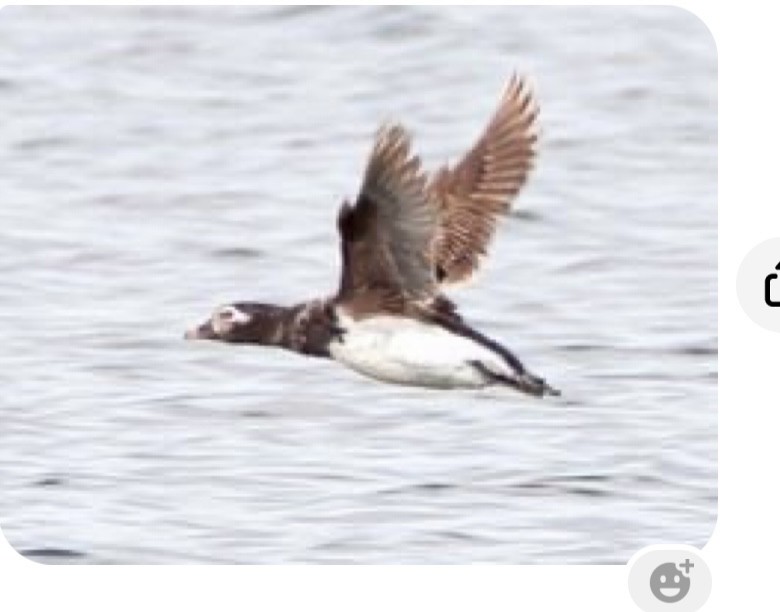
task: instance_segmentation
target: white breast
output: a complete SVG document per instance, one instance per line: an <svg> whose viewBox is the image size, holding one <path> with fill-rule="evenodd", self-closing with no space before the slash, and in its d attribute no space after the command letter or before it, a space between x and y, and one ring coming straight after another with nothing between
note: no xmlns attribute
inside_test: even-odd
<svg viewBox="0 0 780 612"><path fill-rule="evenodd" d="M338 324L346 330L342 341L333 341L329 348L334 358L345 365L367 376L389 382L439 388L482 388L491 382L474 366L472 362L480 362L491 371L507 376L513 376L513 372L500 356L470 339L450 332L438 326L402 317L388 316L378 316L356 321L339 313Z"/></svg>

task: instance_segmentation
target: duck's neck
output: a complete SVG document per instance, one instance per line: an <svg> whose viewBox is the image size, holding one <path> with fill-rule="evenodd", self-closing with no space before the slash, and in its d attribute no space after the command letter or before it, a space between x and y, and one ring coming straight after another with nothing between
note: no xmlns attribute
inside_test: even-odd
<svg viewBox="0 0 780 612"><path fill-rule="evenodd" d="M251 305L252 312L251 321L243 328L239 342L275 346L312 356L329 357L328 345L332 337L332 326L323 300L314 300L289 307L261 304Z"/></svg>

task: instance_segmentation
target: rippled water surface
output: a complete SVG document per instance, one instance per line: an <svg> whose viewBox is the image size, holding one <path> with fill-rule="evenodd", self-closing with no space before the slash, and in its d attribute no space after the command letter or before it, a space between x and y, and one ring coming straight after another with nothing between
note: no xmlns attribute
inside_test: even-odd
<svg viewBox="0 0 780 612"><path fill-rule="evenodd" d="M717 510L716 465L716 55L707 29L687 12L664 8L210 8L8 8L0 11L0 378L0 524L13 547L38 561L87 563L384 562L621 563L646 544L672 541L702 546L712 534ZM355 194L374 130L383 119L402 119L415 134L417 148L431 168L464 152L483 126L512 70L534 75L541 101L543 134L538 167L501 230L479 284L453 295L475 327L511 346L524 362L563 390L564 398L541 401L503 390L444 392L381 385L333 364L275 350L184 342L181 333L220 303L242 298L287 304L333 291L339 275L335 217L341 198Z"/></svg>

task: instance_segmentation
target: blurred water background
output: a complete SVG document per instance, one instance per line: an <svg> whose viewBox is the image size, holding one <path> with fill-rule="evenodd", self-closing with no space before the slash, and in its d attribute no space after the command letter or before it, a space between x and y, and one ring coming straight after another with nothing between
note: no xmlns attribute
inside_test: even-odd
<svg viewBox="0 0 780 612"><path fill-rule="evenodd" d="M38 561L76 563L256 563L279 562L414 563L622 563L643 546L663 541L704 546L714 527L717 509L716 434L717 341L716 320L716 50L707 29L694 16L675 8L463 8L449 7L279 8L8 8L0 12L0 518L4 535L18 551ZM506 391L442 392L382 385L331 363L274 350L183 342L182 333L220 303L242 298L286 304L330 293L336 286L339 262L334 216L343 197L355 194L374 130L385 119L400 119L415 133L417 149L431 169L463 153L484 126L512 70L535 77L543 131L538 167L499 234L479 283L454 295L475 327L502 341L564 392L562 400L540 401Z"/></svg>

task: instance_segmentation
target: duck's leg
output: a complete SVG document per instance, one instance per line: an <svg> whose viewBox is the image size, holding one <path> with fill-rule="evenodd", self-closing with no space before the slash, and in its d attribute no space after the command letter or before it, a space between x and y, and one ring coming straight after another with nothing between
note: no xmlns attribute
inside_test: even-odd
<svg viewBox="0 0 780 612"><path fill-rule="evenodd" d="M525 370L514 377L507 376L503 374L491 371L483 362L473 361L469 364L476 369L489 382L495 384L501 384L519 390L537 397L542 397L546 395L556 396L560 396L560 391L549 386L545 380L532 374Z"/></svg>

